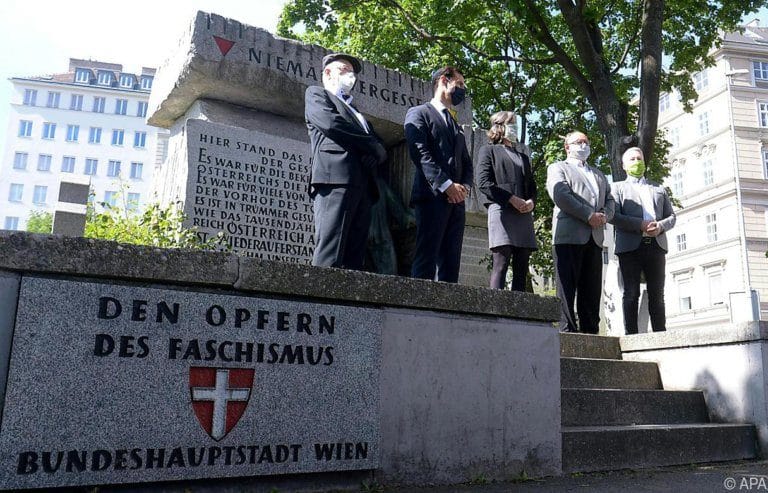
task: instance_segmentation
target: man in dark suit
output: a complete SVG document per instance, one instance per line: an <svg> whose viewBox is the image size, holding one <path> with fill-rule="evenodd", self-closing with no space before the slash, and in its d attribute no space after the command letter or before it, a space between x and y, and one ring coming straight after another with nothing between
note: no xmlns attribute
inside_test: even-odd
<svg viewBox="0 0 768 493"><path fill-rule="evenodd" d="M371 205L378 197L373 170L386 160L386 151L381 141L363 116L352 104L351 90L361 69L360 60L346 54L334 53L323 57L322 87L314 86L308 87L305 94L305 118L311 143L312 163L309 194L314 201L315 243L312 265L336 267L359 270L363 267L371 215Z"/></svg>
<svg viewBox="0 0 768 493"><path fill-rule="evenodd" d="M579 332L597 334L599 330L599 313L602 288L602 251L604 235L604 225L614 216L614 203L606 177L596 168L589 165L587 161L590 154L589 138L582 132L575 131L568 134L565 139L566 160L549 164L547 171L547 190L555 205L553 213L552 231L553 243L553 258L555 269L557 294L561 302L561 315L560 330L567 332ZM574 301L578 306L574 312Z"/></svg>
<svg viewBox="0 0 768 493"><path fill-rule="evenodd" d="M456 283L458 279L465 220L465 202L472 184L473 170L464 135L453 114L453 108L464 100L466 88L463 75L455 67L444 67L432 73L433 98L430 102L408 109L405 121L405 134L411 159L416 167L411 199L411 205L415 210L417 228L416 249L412 272L412 277Z"/></svg>
<svg viewBox="0 0 768 493"><path fill-rule="evenodd" d="M622 160L623 167L627 174L627 179L613 184L612 193L616 202L615 214L611 222L615 227L615 252L619 259L619 267L623 283L623 297L622 301L625 329L626 334L638 334L638 303L640 292L641 273L644 274L647 287L651 327L654 332L664 331L666 323L664 297L665 269L665 256L668 249L666 232L675 225L676 217L666 190L657 184L645 179L644 175L645 169L644 157L641 149L634 147L624 152Z"/></svg>

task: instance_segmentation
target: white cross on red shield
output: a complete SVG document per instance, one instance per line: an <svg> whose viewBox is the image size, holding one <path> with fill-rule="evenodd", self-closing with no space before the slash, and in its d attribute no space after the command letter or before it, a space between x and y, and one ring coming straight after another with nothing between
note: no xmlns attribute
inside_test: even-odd
<svg viewBox="0 0 768 493"><path fill-rule="evenodd" d="M252 392L254 376L254 369L195 367L190 367L189 374L189 383L192 407L197 418L204 431L216 441L223 439L236 425L245 411Z"/></svg>

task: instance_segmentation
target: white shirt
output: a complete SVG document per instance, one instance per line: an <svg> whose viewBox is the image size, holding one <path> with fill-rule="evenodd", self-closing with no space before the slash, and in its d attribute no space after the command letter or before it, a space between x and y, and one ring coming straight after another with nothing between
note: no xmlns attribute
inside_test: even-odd
<svg viewBox="0 0 768 493"><path fill-rule="evenodd" d="M655 209L653 199L653 188L644 177L638 178L640 179L631 176L627 176L626 180L629 185L635 188L639 193L641 199L641 203L643 211L643 220L651 221L655 221ZM647 236L644 232L643 236Z"/></svg>
<svg viewBox="0 0 768 493"><path fill-rule="evenodd" d="M566 158L567 163L573 166L584 176L592 194L592 204L596 208L599 196L599 189L596 176L594 174L586 164L586 163L574 158Z"/></svg>
<svg viewBox="0 0 768 493"><path fill-rule="evenodd" d="M443 116L445 124L450 127L450 123L447 119L449 116L445 114L444 110L449 109L438 99L433 98L429 103ZM440 192L444 192L454 183L450 178L444 182L438 188Z"/></svg>
<svg viewBox="0 0 768 493"><path fill-rule="evenodd" d="M370 129L365 119L362 114L357 111L351 104L353 97L345 94L339 89L336 94L339 99L344 103L357 119L362 127L366 132L366 133L370 133Z"/></svg>

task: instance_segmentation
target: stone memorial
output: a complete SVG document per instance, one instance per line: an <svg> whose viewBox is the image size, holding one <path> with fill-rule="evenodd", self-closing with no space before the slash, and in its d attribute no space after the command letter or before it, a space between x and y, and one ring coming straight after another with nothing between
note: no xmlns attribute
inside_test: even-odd
<svg viewBox="0 0 768 493"><path fill-rule="evenodd" d="M309 264L314 245L311 203L306 193L311 165L308 138L304 118L304 92L309 85L321 85L322 58L330 51L323 48L273 36L267 31L213 14L199 12L171 57L158 69L150 99L150 124L170 129L169 156L155 182L155 193L163 203L182 201L188 227L196 227L203 239L224 231L234 251L247 256ZM381 175L403 204L408 204L414 168L405 150L403 124L408 108L431 100L431 83L365 61L353 91L354 103L385 141L391 160L381 168ZM480 217L468 218L462 282L485 284L487 276L478 261L487 251L484 209L471 199L468 210ZM470 152L478 148L480 139L471 131L471 103L467 101L459 107L458 120L465 125Z"/></svg>
<svg viewBox="0 0 768 493"><path fill-rule="evenodd" d="M381 312L376 310L260 298L28 277L21 284L5 401L14 403L4 414L0 434L0 483L6 488L44 487L236 476L252 476L377 468L379 464L379 364L381 348Z"/></svg>

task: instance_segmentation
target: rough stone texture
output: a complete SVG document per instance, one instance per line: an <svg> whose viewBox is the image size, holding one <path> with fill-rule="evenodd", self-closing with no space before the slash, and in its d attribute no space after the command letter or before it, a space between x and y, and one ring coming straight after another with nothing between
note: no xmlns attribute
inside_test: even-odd
<svg viewBox="0 0 768 493"><path fill-rule="evenodd" d="M316 45L308 45L274 36L264 30L213 14L198 12L190 27L179 42L177 51L157 71L150 100L149 124L170 128L196 100L205 98L219 100L280 115L295 117L303 114L305 88L311 85L321 85L322 58L330 51ZM356 106L373 123L377 130L388 143L393 144L402 137L402 126L407 108L431 100L430 83L363 61L363 68L353 92ZM471 103L467 101L459 107L459 120L463 123L471 122ZM225 55L219 47L215 36L227 43L234 43Z"/></svg>
<svg viewBox="0 0 768 493"><path fill-rule="evenodd" d="M655 363L599 359L575 358L561 358L561 376L563 388L598 388L607 389L611 388L634 389L663 389L658 370Z"/></svg>
<svg viewBox="0 0 768 493"><path fill-rule="evenodd" d="M86 220L86 211L78 212L69 212L57 207L53 214L52 231L53 234L69 236L83 236Z"/></svg>
<svg viewBox="0 0 768 493"><path fill-rule="evenodd" d="M577 333L560 333L560 341L561 357L571 357L601 359L613 359L620 360L622 356L620 346L619 338Z"/></svg>
<svg viewBox="0 0 768 493"><path fill-rule="evenodd" d="M86 205L87 203L89 191L90 177L78 177L74 175L65 179L60 182L58 202L63 202Z"/></svg>
<svg viewBox="0 0 768 493"><path fill-rule="evenodd" d="M718 422L733 422L752 423L756 427L761 450L765 454L768 449L768 384L766 376L768 365L768 341L765 322L744 322L689 330L679 330L630 336L621 338L624 360L657 362L660 374L666 389L679 390L699 389L704 391L712 420Z"/></svg>
<svg viewBox="0 0 768 493"><path fill-rule="evenodd" d="M382 275L338 269L286 264L248 258L240 258L240 277L235 285L236 289L264 292L284 293L323 299L343 300L353 302L475 314L503 316L551 322L558 318L558 300L552 297L542 297L531 294L466 286L409 278Z"/></svg>
<svg viewBox="0 0 768 493"><path fill-rule="evenodd" d="M559 317L559 304L556 298L513 292L338 269L288 264L281 262L247 258L233 254L173 249L162 249L80 238L69 238L20 232L0 232L0 269L55 274L70 274L86 277L108 277L130 280L152 280L160 282L222 285L246 291L298 296L310 299L358 303L506 317L553 322Z"/></svg>
<svg viewBox="0 0 768 493"><path fill-rule="evenodd" d="M2 421L2 411L5 398L6 384L8 373L8 365L11 348L20 281L19 274L4 271L0 270L0 424Z"/></svg>
<svg viewBox="0 0 768 493"><path fill-rule="evenodd" d="M410 310L386 310L382 346L381 400L382 410L382 478L385 483L411 482L413 477L420 477L422 482L441 483L466 482L478 477L501 480L519 477L524 473L531 477L560 474L560 390L558 336L557 330L545 324L506 320L498 321L436 313L432 314Z"/></svg>
<svg viewBox="0 0 768 493"><path fill-rule="evenodd" d="M757 451L754 429L751 425L696 424L692 425L647 425L620 427L583 427L563 429L563 471L569 472L611 470L681 464L735 460L757 457Z"/></svg>
<svg viewBox="0 0 768 493"><path fill-rule="evenodd" d="M0 441L0 483L6 487L56 486L350 470L371 470L379 466L379 366L383 315L381 310L302 302L24 276L22 280ZM227 428L218 435L209 428L212 420L195 407L195 389L213 388L215 379L193 382L193 376L199 371L225 372L224 388L237 388L248 394L239 420L231 421L235 403L226 404ZM67 473L66 458L57 472L44 472L42 452L86 451L86 471ZM342 452L328 460L317 457L316 444L343 444ZM108 451L113 467L93 471L95 450ZM203 465L191 466L187 447L205 451ZM148 467L150 450L166 449L160 466ZM173 308L177 316L159 317L161 303ZM234 380L235 372L251 373L252 383ZM235 348L237 343L252 344L249 358ZM101 341L106 335L116 343L111 353ZM117 450L129 449L122 470ZM38 454L37 461L22 459L29 450ZM134 458L133 449L143 460L143 466ZM333 326L323 331L323 318ZM173 449L183 451L174 462ZM226 447L233 447L228 464ZM259 357L258 343L263 345L263 357ZM218 399L227 398L223 387ZM282 461L279 447L285 447Z"/></svg>
<svg viewBox="0 0 768 493"><path fill-rule="evenodd" d="M590 426L701 423L710 422L702 391L636 390L614 389L563 389L561 394L562 418L562 426Z"/></svg>
<svg viewBox="0 0 768 493"><path fill-rule="evenodd" d="M57 274L68 274L93 277L104 277L213 285L232 285L238 277L238 258L233 255L199 251L174 249L163 249L81 238L72 238L53 235L0 231L0 269Z"/></svg>

